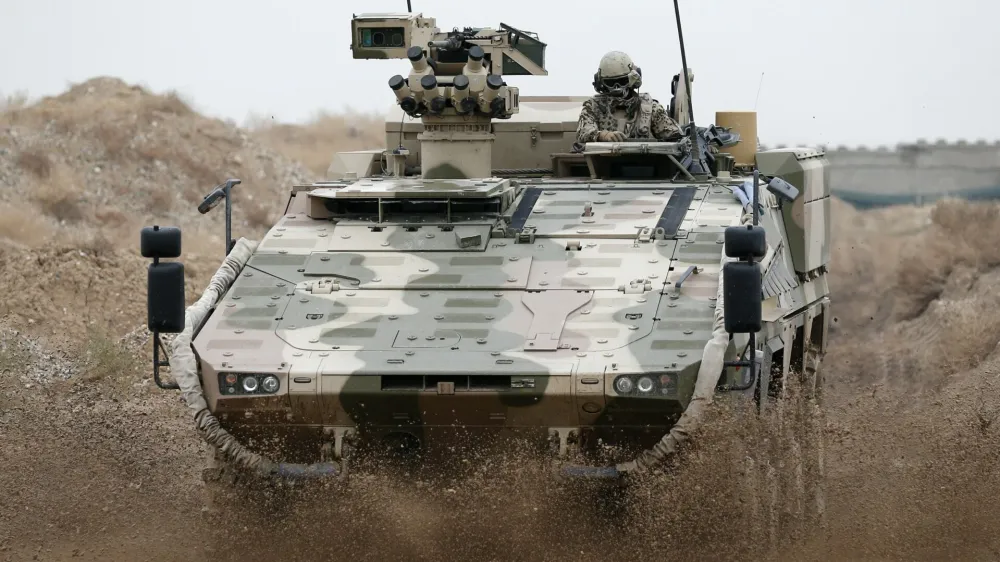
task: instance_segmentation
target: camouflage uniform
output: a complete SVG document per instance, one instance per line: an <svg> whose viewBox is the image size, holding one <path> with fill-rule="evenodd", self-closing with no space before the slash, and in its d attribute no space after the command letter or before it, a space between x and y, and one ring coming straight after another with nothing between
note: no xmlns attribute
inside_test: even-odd
<svg viewBox="0 0 1000 562"><path fill-rule="evenodd" d="M627 123L624 132L627 138L655 138L662 141L672 141L680 138L682 133L677 123L667 115L666 109L647 93L633 95L630 99L622 99L607 95L599 94L584 102L579 119L577 133L577 143L595 142L599 131L618 131L615 109L625 107ZM642 119L641 110L643 105L651 106L649 119Z"/></svg>

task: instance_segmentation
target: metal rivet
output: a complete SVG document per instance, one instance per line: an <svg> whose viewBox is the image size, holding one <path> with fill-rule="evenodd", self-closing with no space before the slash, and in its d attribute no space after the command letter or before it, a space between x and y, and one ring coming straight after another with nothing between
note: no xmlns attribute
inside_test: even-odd
<svg viewBox="0 0 1000 562"><path fill-rule="evenodd" d="M642 213L647 214L651 214L655 212L653 209L644 209L642 212Z"/></svg>
<svg viewBox="0 0 1000 562"><path fill-rule="evenodd" d="M309 340L310 343L318 343L319 341L319 340L314 338Z"/></svg>
<svg viewBox="0 0 1000 562"><path fill-rule="evenodd" d="M490 320L492 320L496 317L492 315L487 315L486 314L485 319Z"/></svg>
<svg viewBox="0 0 1000 562"><path fill-rule="evenodd" d="M611 352L606 352L602 354L604 355L602 356L607 357L613 357L614 354Z"/></svg>
<svg viewBox="0 0 1000 562"><path fill-rule="evenodd" d="M281 287L285 287L286 285L285 283L281 282L282 283L277 283L276 286L280 288Z"/></svg>
<svg viewBox="0 0 1000 562"><path fill-rule="evenodd" d="M546 192L542 192L546 195L553 195L556 193L553 191L544 191Z"/></svg>
<svg viewBox="0 0 1000 562"><path fill-rule="evenodd" d="M436 337L432 335L431 336L427 336L424 338L428 341L432 341L436 339Z"/></svg>
<svg viewBox="0 0 1000 562"><path fill-rule="evenodd" d="M296 329L296 326L294 325L290 325L286 328L289 329Z"/></svg>
<svg viewBox="0 0 1000 562"><path fill-rule="evenodd" d="M435 237L435 235L431 233L428 233L424 236L429 239L430 239Z"/></svg>
<svg viewBox="0 0 1000 562"><path fill-rule="evenodd" d="M431 294L427 292L423 292L419 294L421 295L419 296L423 297L427 297Z"/></svg>
<svg viewBox="0 0 1000 562"><path fill-rule="evenodd" d="M407 339L410 341L415 341L417 338L417 336L412 335L407 337Z"/></svg>
<svg viewBox="0 0 1000 562"><path fill-rule="evenodd" d="M500 352L490 352L491 356L499 356L500 354Z"/></svg>
<svg viewBox="0 0 1000 562"><path fill-rule="evenodd" d="M509 260L510 261L514 262L519 260L519 258L515 256L516 257L510 257Z"/></svg>
<svg viewBox="0 0 1000 562"><path fill-rule="evenodd" d="M673 308L677 306L677 304L673 302L669 302L667 305L668 307Z"/></svg>
<svg viewBox="0 0 1000 562"><path fill-rule="evenodd" d="M581 311L582 316L583 315L586 315L591 313L591 310L587 309L589 310L585 310Z"/></svg>
<svg viewBox="0 0 1000 562"><path fill-rule="evenodd" d="M357 293L353 291L349 291L345 294L348 296L355 296L356 294Z"/></svg>
<svg viewBox="0 0 1000 562"><path fill-rule="evenodd" d="M503 293L502 293L496 292L498 293L494 293L494 297L498 297L498 298L503 296Z"/></svg>
<svg viewBox="0 0 1000 562"><path fill-rule="evenodd" d="M647 302L647 299L643 298L639 298L638 300L637 298L637 303L643 303Z"/></svg>
<svg viewBox="0 0 1000 562"><path fill-rule="evenodd" d="M382 245L380 246L386 247L390 246L388 242L384 242L380 244Z"/></svg>
<svg viewBox="0 0 1000 562"><path fill-rule="evenodd" d="M245 272L244 275L244 277L252 277L252 273L250 272Z"/></svg>
<svg viewBox="0 0 1000 562"><path fill-rule="evenodd" d="M517 281L517 278L511 277L512 278L508 278L507 281L508 282L512 283Z"/></svg>
<svg viewBox="0 0 1000 562"><path fill-rule="evenodd" d="M282 237L282 234L278 233L277 233L272 236L274 237Z"/></svg>
<svg viewBox="0 0 1000 562"><path fill-rule="evenodd" d="M390 320L394 320L398 319L398 316L396 315L389 315L388 318Z"/></svg>
<svg viewBox="0 0 1000 562"><path fill-rule="evenodd" d="M587 271L581 270L579 271L577 271L577 275L587 275Z"/></svg>
<svg viewBox="0 0 1000 562"><path fill-rule="evenodd" d="M610 194L610 191L599 191L598 194L601 195L606 195Z"/></svg>
<svg viewBox="0 0 1000 562"><path fill-rule="evenodd" d="M549 283L546 281L540 281L539 284L541 286L547 286Z"/></svg>
<svg viewBox="0 0 1000 562"><path fill-rule="evenodd" d="M223 353L223 356L228 357L229 357L233 356L233 352L230 352L228 351Z"/></svg>
<svg viewBox="0 0 1000 562"><path fill-rule="evenodd" d="M226 307L235 307L235 303L228 303L227 302Z"/></svg>
<svg viewBox="0 0 1000 562"><path fill-rule="evenodd" d="M652 194L657 195L661 195L665 194L665 191L653 191Z"/></svg>
<svg viewBox="0 0 1000 562"><path fill-rule="evenodd" d="M653 264L658 263L658 260L656 259L651 259L647 262Z"/></svg>
<svg viewBox="0 0 1000 562"><path fill-rule="evenodd" d="M479 338L476 340L478 344L483 344L487 343L487 340L484 338Z"/></svg>
<svg viewBox="0 0 1000 562"><path fill-rule="evenodd" d="M582 230L583 229L575 231L580 234L585 234L589 233L589 230Z"/></svg>
<svg viewBox="0 0 1000 562"><path fill-rule="evenodd" d="M639 327L635 325L629 325L628 328L630 330L635 331L633 330L638 330Z"/></svg>
<svg viewBox="0 0 1000 562"><path fill-rule="evenodd" d="M372 279L372 282L380 282L382 278L376 277Z"/></svg>
<svg viewBox="0 0 1000 562"><path fill-rule="evenodd" d="M279 250L278 253L283 255L288 253L287 250Z"/></svg>
<svg viewBox="0 0 1000 562"><path fill-rule="evenodd" d="M272 308L276 307L276 303L268 303L266 306L270 308Z"/></svg>
<svg viewBox="0 0 1000 562"><path fill-rule="evenodd" d="M540 214L542 214L546 211L543 209L535 209L534 208L533 213Z"/></svg>
<svg viewBox="0 0 1000 562"><path fill-rule="evenodd" d="M687 355L687 353L685 352L679 352L678 355L680 357L686 357Z"/></svg>
<svg viewBox="0 0 1000 562"><path fill-rule="evenodd" d="M419 268L418 271L421 272L428 272L429 270L430 269L425 267L423 268Z"/></svg>
<svg viewBox="0 0 1000 562"><path fill-rule="evenodd" d="M597 343L602 344L604 344L608 342L608 341L609 340L601 338L603 339L597 339Z"/></svg>
<svg viewBox="0 0 1000 562"><path fill-rule="evenodd" d="M583 219L581 222L585 224L591 224L595 223L595 220L591 219Z"/></svg>
<svg viewBox="0 0 1000 562"><path fill-rule="evenodd" d="M344 239L349 239L350 237L350 235L342 235L341 238Z"/></svg>
<svg viewBox="0 0 1000 562"><path fill-rule="evenodd" d="M329 355L329 353L327 352L323 352L318 354L319 357L328 357Z"/></svg>
<svg viewBox="0 0 1000 562"><path fill-rule="evenodd" d="M687 329L682 332L687 335L693 334L693 330Z"/></svg>
<svg viewBox="0 0 1000 562"><path fill-rule="evenodd" d="M295 357L300 357L304 354L301 352L294 352L292 355Z"/></svg>
<svg viewBox="0 0 1000 562"><path fill-rule="evenodd" d="M244 329L237 329L233 331L235 332L233 333L240 334L244 333Z"/></svg>
<svg viewBox="0 0 1000 562"><path fill-rule="evenodd" d="M581 352L576 354L578 358L579 357L586 357L586 353Z"/></svg>
<svg viewBox="0 0 1000 562"><path fill-rule="evenodd" d="M321 261L325 262L330 261L331 258L327 256L323 256L325 257L321 257L320 260Z"/></svg>
<svg viewBox="0 0 1000 562"><path fill-rule="evenodd" d="M655 279L659 276L655 274L652 274L647 276L649 277L647 278L651 279Z"/></svg>
<svg viewBox="0 0 1000 562"><path fill-rule="evenodd" d="M444 316L442 315L435 315L434 318L436 320L443 320L444 318Z"/></svg>
<svg viewBox="0 0 1000 562"><path fill-rule="evenodd" d="M406 351L405 354L407 356L412 356L416 353L413 351Z"/></svg>
<svg viewBox="0 0 1000 562"><path fill-rule="evenodd" d="M325 233L322 233L318 234L318 237L327 237L327 234Z"/></svg>

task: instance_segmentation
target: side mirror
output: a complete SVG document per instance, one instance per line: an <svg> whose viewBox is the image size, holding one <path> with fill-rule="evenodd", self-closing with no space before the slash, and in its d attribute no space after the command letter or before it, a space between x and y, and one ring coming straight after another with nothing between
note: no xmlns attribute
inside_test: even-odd
<svg viewBox="0 0 1000 562"><path fill-rule="evenodd" d="M761 272L759 262L740 262L728 262L723 267L724 321L726 331L731 334L738 333L746 333L755 334L762 329Z"/></svg>
<svg viewBox="0 0 1000 562"><path fill-rule="evenodd" d="M177 227L143 227L140 237L141 254L145 257L153 259L153 263L148 266L147 277L147 328L154 333L178 333L184 330L185 323L185 298L184 265L179 262L160 262L160 258L175 258L181 255L181 232Z"/></svg>
<svg viewBox="0 0 1000 562"><path fill-rule="evenodd" d="M767 245L764 227L749 225L745 226L735 226L727 227L724 234L724 249L727 257L745 258L751 256L756 259L763 258L766 254Z"/></svg>

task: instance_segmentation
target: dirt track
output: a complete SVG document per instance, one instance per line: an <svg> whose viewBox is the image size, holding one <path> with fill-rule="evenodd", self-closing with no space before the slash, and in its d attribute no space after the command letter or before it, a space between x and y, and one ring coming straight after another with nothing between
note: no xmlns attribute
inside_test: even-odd
<svg viewBox="0 0 1000 562"><path fill-rule="evenodd" d="M607 560L666 559L679 552L688 558L734 560L767 555L759 539L766 530L754 517L739 468L740 446L759 447L778 438L770 425L750 423L737 412L723 410L695 450L679 473L638 487L626 499L622 513L610 518L597 493L551 487L530 459L496 458L458 479L419 474L409 481L380 475L359 480L349 491L316 490L283 514L267 515L250 508L219 520L204 511L200 472L204 451L176 394L153 387L146 362L148 343L144 335L144 262L136 256L134 239L74 245L73 232L102 232L111 227L96 219L94 198L75 200L78 219L54 218L51 198L29 203L47 229L0 232L0 454L0 560L297 560L362 559ZM837 205L832 289L837 319L826 361L828 530L783 528L777 558L788 560L996 560L1000 555L997 461L1000 449L997 343L1000 339L996 291L1000 251L992 241L1000 221L999 206L944 203L933 209L897 209L861 214ZM219 259L209 242L186 261L190 276L189 297L200 291ZM26 173L16 145L0 156L0 170L30 186L53 176ZM20 138L45 128L21 115ZM141 201L129 199L127 212L140 212ZM61 173L94 169L93 161ZM266 199L267 191L254 185L249 191ZM83 194L91 183L78 179ZM118 200L100 200L105 209Z"/></svg>

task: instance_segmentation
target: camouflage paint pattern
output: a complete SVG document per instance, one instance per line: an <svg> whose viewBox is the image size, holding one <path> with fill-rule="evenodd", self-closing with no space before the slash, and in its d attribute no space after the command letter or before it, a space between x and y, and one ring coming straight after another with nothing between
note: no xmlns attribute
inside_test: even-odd
<svg viewBox="0 0 1000 562"><path fill-rule="evenodd" d="M667 141L679 139L682 134L676 122L668 116L665 108L657 101L651 98L649 94L643 93L625 99L621 99L601 94L596 95L583 103L577 131L577 142L584 143L598 140L598 133L602 131L623 131L628 138L655 138L659 140ZM652 105L648 128L640 120L643 102ZM621 118L616 115L617 112L624 112Z"/></svg>

